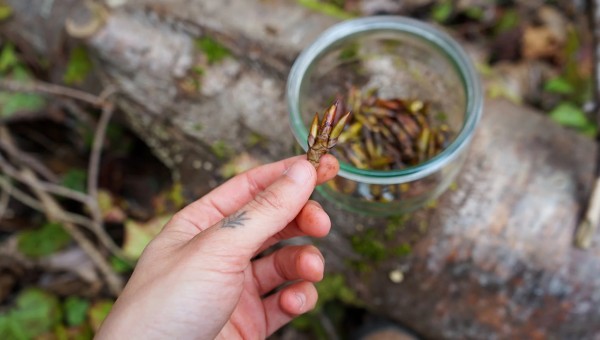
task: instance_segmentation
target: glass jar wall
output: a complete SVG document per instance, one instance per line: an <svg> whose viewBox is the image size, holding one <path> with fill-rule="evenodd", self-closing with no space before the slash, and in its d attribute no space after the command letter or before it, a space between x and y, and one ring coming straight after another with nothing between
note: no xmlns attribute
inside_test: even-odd
<svg viewBox="0 0 600 340"><path fill-rule="evenodd" d="M350 20L336 25L323 33L313 44L303 51L294 64L288 78L287 97L291 129L302 148L307 149L308 125L315 112L323 112L335 99L348 93L349 89L357 89L360 93L375 92L382 100L397 100L409 107L425 105L429 124L426 129L447 129L447 140L436 155L413 164L408 164L400 168L378 169L348 161L342 162L339 176L317 188L325 197L353 211L376 215L394 215L407 212L422 206L445 191L459 172L466 155L466 149L474 133L481 114L483 98L479 79L464 51L451 37L429 25L415 20L401 17L382 16ZM374 120L371 129L391 130L390 120Z"/></svg>

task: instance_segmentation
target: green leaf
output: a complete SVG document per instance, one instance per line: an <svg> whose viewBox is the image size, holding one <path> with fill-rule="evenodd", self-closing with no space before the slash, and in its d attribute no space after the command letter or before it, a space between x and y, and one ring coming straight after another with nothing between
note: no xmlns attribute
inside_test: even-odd
<svg viewBox="0 0 600 340"><path fill-rule="evenodd" d="M211 145L211 149L213 153L214 153L216 157L222 160L229 158L234 154L234 150L225 142L220 140L215 142Z"/></svg>
<svg viewBox="0 0 600 340"><path fill-rule="evenodd" d="M71 296L65 300L64 305L65 317L67 325L72 326L78 326L83 324L86 320L88 310L90 306L90 302L87 300L79 297Z"/></svg>
<svg viewBox="0 0 600 340"><path fill-rule="evenodd" d="M138 259L149 242L161 231L163 227L170 219L172 215L165 215L161 216L158 216L149 221L144 223L131 220L127 220L125 223L125 233L123 249L123 253L128 257L132 259Z"/></svg>
<svg viewBox="0 0 600 340"><path fill-rule="evenodd" d="M31 339L51 331L54 327L58 325L62 317L61 312L60 305L56 297L41 290L33 288L29 288L22 291L17 298L15 307L6 314L0 316L0 338L5 339Z"/></svg>
<svg viewBox="0 0 600 340"><path fill-rule="evenodd" d="M0 92L0 117L9 117L19 112L33 112L38 111L44 108L46 104L44 97L36 94L24 93ZM7 43L0 53L0 74L17 81L26 81L32 78L30 73L21 63L13 45Z"/></svg>
<svg viewBox="0 0 600 340"><path fill-rule="evenodd" d="M169 201L172 202L176 209L180 209L185 205L186 201L184 194L183 185L179 182L175 182L172 187L167 194L168 198Z"/></svg>
<svg viewBox="0 0 600 340"><path fill-rule="evenodd" d="M65 173L62 177L61 181L62 185L70 189L75 190L81 192L86 192L86 185L87 175L86 171L79 169L72 169Z"/></svg>
<svg viewBox="0 0 600 340"><path fill-rule="evenodd" d="M12 44L6 44L0 53L0 73L4 74L12 68L18 65L20 61Z"/></svg>
<svg viewBox="0 0 600 340"><path fill-rule="evenodd" d="M451 1L445 1L435 5L432 10L431 16L433 20L437 21L439 23L443 23L447 21L450 17L452 15L453 9Z"/></svg>
<svg viewBox="0 0 600 340"><path fill-rule="evenodd" d="M209 37L204 37L202 38L196 39L195 43L197 48L203 52L206 56L209 64L212 64L220 61L226 57L230 55L230 51L225 47L213 39Z"/></svg>
<svg viewBox="0 0 600 340"><path fill-rule="evenodd" d="M409 243L405 243L395 248L394 251L395 255L399 256L397 257L402 257L408 255L412 252L412 248Z"/></svg>
<svg viewBox="0 0 600 340"><path fill-rule="evenodd" d="M507 31L514 28L518 26L519 20L519 16L517 11L513 9L509 9L511 10L506 10L499 20L497 22L494 28L494 33L499 34Z"/></svg>
<svg viewBox="0 0 600 340"><path fill-rule="evenodd" d="M18 235L18 249L27 256L37 258L51 254L67 246L71 240L70 236L59 223L48 223L36 230L30 230L22 232Z"/></svg>
<svg viewBox="0 0 600 340"><path fill-rule="evenodd" d="M89 75L93 68L93 64L90 58L87 50L83 47L77 47L71 50L67 66L67 69L64 75L63 79L65 83L70 85L81 84Z"/></svg>
<svg viewBox="0 0 600 340"><path fill-rule="evenodd" d="M41 96L35 94L19 93L12 93L0 92L0 117L9 117L19 112L35 112L44 108L46 104L45 99Z"/></svg>
<svg viewBox="0 0 600 340"><path fill-rule="evenodd" d="M581 129L589 128L592 124L588 119L583 111L579 107L567 102L565 102L560 104L551 111L549 115L555 121L560 124L564 126L576 128Z"/></svg>
<svg viewBox="0 0 600 340"><path fill-rule="evenodd" d="M112 308L114 302L110 300L102 300L93 304L88 311L89 321L94 331L97 331L104 320Z"/></svg>
<svg viewBox="0 0 600 340"><path fill-rule="evenodd" d="M480 7L476 6L470 6L472 7L468 7L465 11L465 15L470 18L474 20L478 21L482 19L484 15L484 9Z"/></svg>
<svg viewBox="0 0 600 340"><path fill-rule="evenodd" d="M9 18L13 13L13 11L11 7L7 4L0 4L0 22L5 20Z"/></svg>
<svg viewBox="0 0 600 340"><path fill-rule="evenodd" d="M317 0L298 0L299 4L309 9L332 17L343 20L353 18L356 16L345 11L339 7L335 5L328 3L324 3Z"/></svg>
<svg viewBox="0 0 600 340"><path fill-rule="evenodd" d="M316 287L319 295L319 299L317 303L317 309L322 307L326 303L337 299L348 305L358 306L362 304L352 289L348 287L342 274L332 274L324 277L322 281L316 284Z"/></svg>
<svg viewBox="0 0 600 340"><path fill-rule="evenodd" d="M118 273L127 273L132 271L134 267L127 262L113 255L110 259L110 263L112 268Z"/></svg>
<svg viewBox="0 0 600 340"><path fill-rule="evenodd" d="M568 81L568 80L562 77L556 77L546 82L544 86L544 90L548 92L562 94L572 94L576 89Z"/></svg>
<svg viewBox="0 0 600 340"><path fill-rule="evenodd" d="M338 57L339 60L344 62L353 61L358 57L359 53L359 48L358 44L354 43L353 43L340 50Z"/></svg>

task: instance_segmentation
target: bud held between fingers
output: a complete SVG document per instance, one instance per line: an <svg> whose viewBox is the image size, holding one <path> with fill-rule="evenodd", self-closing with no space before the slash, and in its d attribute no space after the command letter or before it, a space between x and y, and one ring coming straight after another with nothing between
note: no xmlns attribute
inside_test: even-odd
<svg viewBox="0 0 600 340"><path fill-rule="evenodd" d="M336 114L338 109L339 101L337 101L327 109L321 122L319 122L319 115L317 112L312 121L308 138L308 147L307 158L312 165L316 168L318 168L320 158L336 145L338 138L342 132L350 114L350 111L345 114L334 124L336 118Z"/></svg>

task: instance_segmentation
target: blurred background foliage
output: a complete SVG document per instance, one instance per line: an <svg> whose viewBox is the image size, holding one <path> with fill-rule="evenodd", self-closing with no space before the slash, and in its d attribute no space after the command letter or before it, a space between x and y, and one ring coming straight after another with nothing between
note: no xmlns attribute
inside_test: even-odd
<svg viewBox="0 0 600 340"><path fill-rule="evenodd" d="M298 5L342 20L367 14L401 14L428 21L442 27L464 44L485 83L488 98L502 97L517 103L537 108L559 124L588 136L594 136L597 129L593 117L593 46L586 12L578 1L437 0L377 1L382 11L370 13L369 2L356 0L297 0ZM94 264L78 245L63 224L48 220L42 211L22 202L30 196L4 168L0 175L0 325L0 339L90 339L111 307L113 300L94 268ZM173 181L168 170L121 121L115 120L108 125L102 146L102 161L99 165L97 201L94 206L103 221L105 232L119 248L117 252L101 252L115 272L126 279L145 246L176 210L186 204L181 183ZM100 108L66 101L58 103L49 97L29 93L0 92L0 128L9 129L12 140L7 140L35 159L24 158L27 163L43 166L71 193L86 193L88 189L88 164L101 114ZM359 331L365 324L381 322L378 316L370 316L352 290L347 287L342 276L329 274L318 286L320 298L317 308L276 334L273 338L346 338ZM94 65L85 46L75 46L65 57L64 65L50 65L41 58L33 61L16 49L13 43L0 38L0 77L24 83L36 79L44 80L59 71L64 85L78 87L94 81ZM229 55L229 51L208 37L196 40L196 46L206 54L208 63L215 63ZM375 261L386 250L365 236L353 241L353 247L360 253ZM90 205L62 196L59 201L70 213L82 216L90 215ZM232 158L232 150L225 144L216 142L212 150L218 158ZM0 0L0 22L11 19L12 9ZM235 174L240 164L221 169L224 178ZM411 251L401 246L396 250L398 257ZM21 196L21 200L9 199L9 190L13 197Z"/></svg>

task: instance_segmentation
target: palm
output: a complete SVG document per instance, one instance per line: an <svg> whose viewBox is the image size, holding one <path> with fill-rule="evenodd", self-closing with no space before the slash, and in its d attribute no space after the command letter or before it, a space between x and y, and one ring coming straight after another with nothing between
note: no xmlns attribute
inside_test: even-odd
<svg viewBox="0 0 600 340"><path fill-rule="evenodd" d="M259 289L256 284L256 281L252 273L251 265L244 271L244 280L240 296L239 302L233 312L229 320L226 324L221 333L229 338L232 334L241 338L246 339L255 337L260 338L265 338L267 334L267 321L265 317L265 309Z"/></svg>

